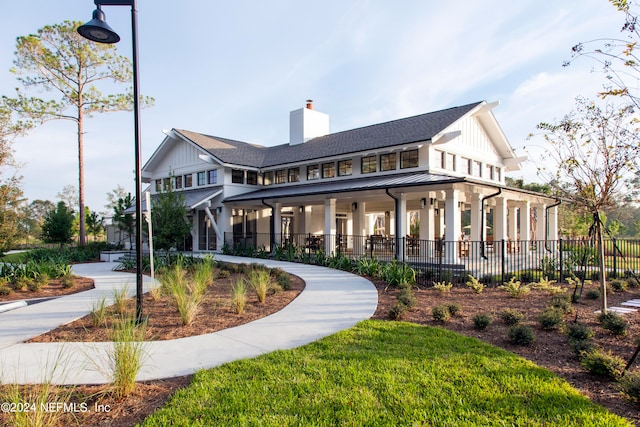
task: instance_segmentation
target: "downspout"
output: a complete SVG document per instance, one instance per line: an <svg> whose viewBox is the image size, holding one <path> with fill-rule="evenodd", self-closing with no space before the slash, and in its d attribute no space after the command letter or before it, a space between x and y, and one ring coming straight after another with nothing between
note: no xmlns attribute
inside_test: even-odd
<svg viewBox="0 0 640 427"><path fill-rule="evenodd" d="M400 228L398 219L399 205L399 200L395 196L390 193L388 188L385 189L386 194L394 200L394 214L395 220L394 222L395 228L394 232L396 239L394 258L398 260L400 252L400 243L399 234Z"/></svg>
<svg viewBox="0 0 640 427"><path fill-rule="evenodd" d="M483 198L481 204L481 226L480 245L481 257L484 259L488 259L485 253L485 202L486 200L497 196L501 194L503 188L499 188L497 192ZM494 246L496 243L494 241Z"/></svg>
<svg viewBox="0 0 640 427"><path fill-rule="evenodd" d="M548 245L549 221L548 222L549 217L549 210L554 207L558 206L561 204L561 200L558 198L556 198L556 203L553 204L545 208L545 249L547 252L551 252L551 250Z"/></svg>
<svg viewBox="0 0 640 427"><path fill-rule="evenodd" d="M265 206L271 209L270 231L270 249L271 253L274 249L275 239L275 217L274 219L275 208L265 202L265 199L261 199L261 203Z"/></svg>

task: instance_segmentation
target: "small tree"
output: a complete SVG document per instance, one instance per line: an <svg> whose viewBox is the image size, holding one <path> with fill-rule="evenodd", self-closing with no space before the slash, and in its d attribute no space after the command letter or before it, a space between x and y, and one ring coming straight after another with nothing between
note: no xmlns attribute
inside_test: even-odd
<svg viewBox="0 0 640 427"><path fill-rule="evenodd" d="M91 212L87 206L87 212L85 216L86 224L89 232L93 234L93 239L95 243L97 235L101 233L104 227L103 224L103 218L96 212L92 211Z"/></svg>
<svg viewBox="0 0 640 427"><path fill-rule="evenodd" d="M191 225L187 217L187 212L185 208L184 197L181 193L174 192L169 188L164 192L159 194L152 204L153 238L154 247L163 250L168 251L172 248L174 248L190 233Z"/></svg>
<svg viewBox="0 0 640 427"><path fill-rule="evenodd" d="M68 209L65 203L60 200L55 210L50 211L46 217L42 227L42 239L47 243L59 243L61 249L65 246L63 245L71 242L73 234L73 225L74 215L72 210Z"/></svg>
<svg viewBox="0 0 640 427"><path fill-rule="evenodd" d="M602 212L617 205L624 196L637 191L631 184L632 175L638 168L638 156L640 149L638 138L638 122L631 106L619 109L607 104L603 109L590 100L578 99L576 111L569 114L556 124L542 123L538 125L550 147L541 160L544 167L538 167L539 174L561 197L570 201L578 211L591 215L592 220L591 233L598 244L602 300L602 311L606 312L607 307L604 256Z"/></svg>
<svg viewBox="0 0 640 427"><path fill-rule="evenodd" d="M118 199L114 209L114 216L113 218L119 229L127 233L129 238L130 247L133 247L133 236L135 232L135 218L133 214L124 212L135 204L130 192L127 195Z"/></svg>

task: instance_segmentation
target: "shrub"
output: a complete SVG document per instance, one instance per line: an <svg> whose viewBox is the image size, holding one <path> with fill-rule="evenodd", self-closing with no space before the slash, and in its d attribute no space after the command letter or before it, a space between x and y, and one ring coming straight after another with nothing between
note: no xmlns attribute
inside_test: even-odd
<svg viewBox="0 0 640 427"><path fill-rule="evenodd" d="M278 284L283 290L291 290L291 279L288 273L287 273L281 268L277 267L270 270L270 274L275 280Z"/></svg>
<svg viewBox="0 0 640 427"><path fill-rule="evenodd" d="M505 283L501 286L499 288L507 291L512 298L519 298L529 293L531 289L526 285L521 285L521 282L516 280L513 276L510 281Z"/></svg>
<svg viewBox="0 0 640 427"><path fill-rule="evenodd" d="M43 286L41 282L40 281L36 279L33 279L29 281L27 285L27 289L31 292L35 292L39 291L42 287Z"/></svg>
<svg viewBox="0 0 640 427"><path fill-rule="evenodd" d="M392 319L397 320L401 319L404 314L408 309L408 307L404 304L399 301L394 304L389 311L389 317Z"/></svg>
<svg viewBox="0 0 640 427"><path fill-rule="evenodd" d="M461 308L459 304L453 303L449 303L451 304L447 304L447 307L451 316L456 316L460 314L461 312Z"/></svg>
<svg viewBox="0 0 640 427"><path fill-rule="evenodd" d="M626 292L628 289L628 284L626 280L620 279L614 279L609 282L609 284L615 293L616 292Z"/></svg>
<svg viewBox="0 0 640 427"><path fill-rule="evenodd" d="M510 342L517 345L527 346L535 342L536 338L535 334L533 330L530 326L526 325L514 325L509 328L508 333L508 337Z"/></svg>
<svg viewBox="0 0 640 427"><path fill-rule="evenodd" d="M127 307L127 302L128 288L126 286L118 290L114 289L112 292L114 309L115 313L120 314L120 315L125 314Z"/></svg>
<svg viewBox="0 0 640 427"><path fill-rule="evenodd" d="M110 354L110 358L113 369L113 374L112 383L116 397L121 398L129 395L135 390L136 384L136 377L142 366L145 349L144 339L146 328L146 321L138 325L135 318L124 318L119 321L115 322L112 333L113 337L113 349Z"/></svg>
<svg viewBox="0 0 640 427"><path fill-rule="evenodd" d="M61 277L61 286L65 289L69 289L73 287L75 283L74 282L74 276L70 272L65 274Z"/></svg>
<svg viewBox="0 0 640 427"><path fill-rule="evenodd" d="M264 303L267 295L269 291L272 286L271 277L268 271L252 269L248 274L248 279L249 285L253 288L260 303Z"/></svg>
<svg viewBox="0 0 640 427"><path fill-rule="evenodd" d="M589 299L599 299L601 295L600 289L598 288L593 288L595 289L590 289L585 293L585 297Z"/></svg>
<svg viewBox="0 0 640 427"><path fill-rule="evenodd" d="M572 309L569 295L565 293L560 294L554 294L550 299L549 305L554 308L559 310L563 313L568 313L572 312Z"/></svg>
<svg viewBox="0 0 640 427"><path fill-rule="evenodd" d="M606 377L614 379L619 378L623 373L625 366L625 362L621 357L614 355L611 351L606 351L596 348L590 351L582 353L581 364L586 370L595 375Z"/></svg>
<svg viewBox="0 0 640 427"><path fill-rule="evenodd" d="M443 323L448 321L451 315L448 307L444 305L439 305L432 308L432 316L434 320L434 321Z"/></svg>
<svg viewBox="0 0 640 427"><path fill-rule="evenodd" d="M579 358L582 358L584 354L591 352L595 347L595 345L590 338L587 340L580 340L570 341L569 343L573 350Z"/></svg>
<svg viewBox="0 0 640 427"><path fill-rule="evenodd" d="M475 329L479 330L483 330L487 328L492 322L492 320L491 316L485 313L477 313L477 314L472 317L474 318L472 318Z"/></svg>
<svg viewBox="0 0 640 427"><path fill-rule="evenodd" d="M598 316L598 320L601 324L604 329L611 331L614 335L618 336L622 336L626 335L627 331L628 325L627 321L623 319L621 315L611 311L606 312L608 313L602 313Z"/></svg>
<svg viewBox="0 0 640 427"><path fill-rule="evenodd" d="M398 297L398 301L404 305L409 309L413 307L414 306L416 302L416 298L413 292L410 287L406 287L401 290L401 291Z"/></svg>
<svg viewBox="0 0 640 427"><path fill-rule="evenodd" d="M378 277L380 274L382 266L377 258L373 258L363 257L358 260L355 267L357 273L361 275L366 275L372 277Z"/></svg>
<svg viewBox="0 0 640 427"><path fill-rule="evenodd" d="M583 341L591 339L594 335L593 331L590 328L583 324L577 323L571 323L565 327L565 331L570 341Z"/></svg>
<svg viewBox="0 0 640 427"><path fill-rule="evenodd" d="M9 295L12 291L10 287L4 284L0 285L0 296L4 296Z"/></svg>
<svg viewBox="0 0 640 427"><path fill-rule="evenodd" d="M524 318L524 313L520 312L516 310L507 308L500 313L500 317L504 324L508 326L513 326L519 324Z"/></svg>
<svg viewBox="0 0 640 427"><path fill-rule="evenodd" d="M478 294L482 292L484 288L484 284L483 284L477 279L473 276L469 274L466 284L467 287L471 288L474 292Z"/></svg>
<svg viewBox="0 0 640 427"><path fill-rule="evenodd" d="M106 297L104 296L98 301L93 303L92 310L90 314L91 322L94 327L97 327L101 325L105 322L107 304L106 306Z"/></svg>
<svg viewBox="0 0 640 427"><path fill-rule="evenodd" d="M618 384L621 391L625 394L631 399L637 402L640 402L640 372L628 372L619 380Z"/></svg>
<svg viewBox="0 0 640 427"><path fill-rule="evenodd" d="M440 292L449 292L453 286L453 284L449 282L435 282L432 288Z"/></svg>
<svg viewBox="0 0 640 427"><path fill-rule="evenodd" d="M383 265L381 271L381 278L386 282L388 286L397 286L399 287L406 284L414 284L416 277L416 271L405 263L400 263L396 260Z"/></svg>
<svg viewBox="0 0 640 427"><path fill-rule="evenodd" d="M557 308L553 307L547 307L538 317L538 321L540 325L543 330L553 330L558 328L562 324L563 320L562 315L562 311Z"/></svg>

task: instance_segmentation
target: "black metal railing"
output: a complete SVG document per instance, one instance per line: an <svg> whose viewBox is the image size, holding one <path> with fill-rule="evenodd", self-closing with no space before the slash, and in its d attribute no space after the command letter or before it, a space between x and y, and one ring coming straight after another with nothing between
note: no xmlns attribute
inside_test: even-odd
<svg viewBox="0 0 640 427"><path fill-rule="evenodd" d="M502 240L480 241L460 240L456 241L426 240L410 237L399 238L379 235L360 236L354 235L293 234L276 236L274 243L268 233L255 233L251 235L236 235L226 232L224 251L238 255L272 257L295 262L312 262L338 256L357 260L361 258L375 258L385 263L395 260L408 264L416 270L418 282L422 284L437 281L464 282L470 274L489 285L501 284L514 277L526 282L537 281L544 277L561 281L570 275L583 279L598 279L600 271L596 246L586 239L535 240L523 241ZM640 240L624 239L605 240L605 270L611 278L640 271Z"/></svg>

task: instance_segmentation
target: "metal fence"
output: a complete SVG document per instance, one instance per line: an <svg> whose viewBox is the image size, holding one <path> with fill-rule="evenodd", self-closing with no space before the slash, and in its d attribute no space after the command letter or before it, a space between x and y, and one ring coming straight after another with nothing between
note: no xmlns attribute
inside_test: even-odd
<svg viewBox="0 0 640 427"><path fill-rule="evenodd" d="M225 232L225 250L229 253L248 256L276 257L296 262L314 262L318 259L339 256L353 259L372 258L388 262L395 260L408 264L416 270L419 284L428 284L435 281L465 282L469 273L488 285L501 284L514 277L525 282L537 281L544 277L562 281L568 276L575 276L584 279L598 279L600 270L596 247L589 239L536 240L524 241L498 240L480 241L461 240L457 241L425 240L409 237L400 238L377 235L362 236L350 235L293 234L278 236L274 239L268 234L236 235ZM640 240L622 239L605 240L605 266L608 276L613 277L634 274L640 270Z"/></svg>

